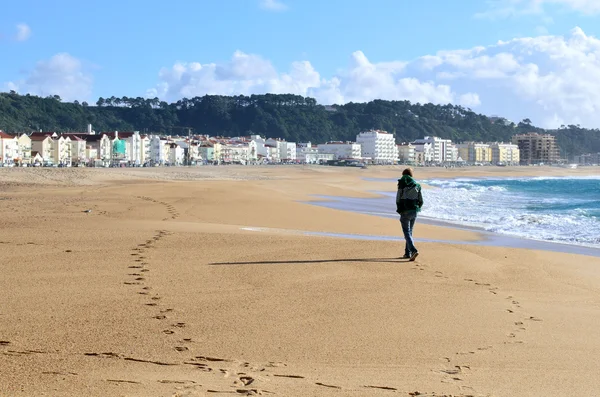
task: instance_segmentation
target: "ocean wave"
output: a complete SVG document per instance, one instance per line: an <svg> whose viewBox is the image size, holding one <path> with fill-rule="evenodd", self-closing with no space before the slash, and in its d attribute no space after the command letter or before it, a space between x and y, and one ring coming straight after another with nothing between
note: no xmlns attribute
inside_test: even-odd
<svg viewBox="0 0 600 397"><path fill-rule="evenodd" d="M477 227L493 232L531 239L596 246L600 246L600 202L597 192L597 182L600 177L561 178L555 177L536 178L475 179L461 178L452 180L444 179L427 180L427 184L438 188L425 191L425 205L422 212L423 216L456 224ZM590 180L583 184L582 180Z"/></svg>

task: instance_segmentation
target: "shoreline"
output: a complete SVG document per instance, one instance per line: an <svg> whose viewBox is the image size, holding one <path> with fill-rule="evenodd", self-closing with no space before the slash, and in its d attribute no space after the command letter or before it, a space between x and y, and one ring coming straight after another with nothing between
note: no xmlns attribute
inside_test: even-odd
<svg viewBox="0 0 600 397"><path fill-rule="evenodd" d="M600 247L559 241L553 241L514 236L488 231L481 227L450 222L420 215L419 220L422 224L469 232L473 232L479 235L480 239L472 241L461 240L432 239L415 237L415 241L426 242L434 242L450 244L460 244L529 249L600 257ZM383 191L370 191L369 193L378 194L377 198L360 198L318 195L312 195L320 200L306 201L304 203L332 209L391 219L399 218L395 212L367 211L360 210L359 207L368 208L370 204L389 198ZM346 238L354 238L374 240L403 241L402 233L399 229L399 237L370 235L360 235L349 233L321 233L305 232L313 235Z"/></svg>

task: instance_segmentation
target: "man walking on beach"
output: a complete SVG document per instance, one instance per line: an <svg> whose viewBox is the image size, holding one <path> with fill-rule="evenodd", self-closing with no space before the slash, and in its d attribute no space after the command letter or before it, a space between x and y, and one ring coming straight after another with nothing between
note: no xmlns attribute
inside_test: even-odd
<svg viewBox="0 0 600 397"><path fill-rule="evenodd" d="M408 259L413 262L418 255L418 251L414 244L412 233L418 213L423 205L423 199L421 191L421 187L413 178L413 170L407 167L402 173L402 177L398 181L398 187L396 199L397 213L400 214L400 220L406 243L404 256L400 259Z"/></svg>

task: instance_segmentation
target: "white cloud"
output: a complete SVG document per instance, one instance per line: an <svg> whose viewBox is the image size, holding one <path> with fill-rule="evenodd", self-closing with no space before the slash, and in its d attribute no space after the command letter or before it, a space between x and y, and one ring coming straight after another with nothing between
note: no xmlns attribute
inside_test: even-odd
<svg viewBox="0 0 600 397"><path fill-rule="evenodd" d="M552 18L547 15L549 7L557 7L561 10L571 10L586 15L594 15L600 13L600 1L596 0L490 0L485 3L489 6L485 11L475 14L476 18L487 18L494 19L523 16L529 16L534 15L541 16L546 23L552 23Z"/></svg>
<svg viewBox="0 0 600 397"><path fill-rule="evenodd" d="M39 61L24 80L17 81L13 81L6 83L7 89L16 91L22 93L29 93L42 96L55 95L59 95L64 101L81 100L89 99L91 93L93 81L92 77L85 72L81 61L74 57L66 53L59 53L47 60Z"/></svg>
<svg viewBox="0 0 600 397"><path fill-rule="evenodd" d="M163 68L159 74L160 83L154 88L148 91L147 95L160 97L171 100L208 94L220 94L225 95L271 93L289 93L314 97L321 103L327 104L352 102L365 102L376 98L394 100L402 100L406 99L416 102L450 103L459 97L451 90L449 86L428 81L423 82L410 76L403 76L407 62L393 62L371 63L360 50L352 54L349 67L330 79L323 79L309 61L294 62L288 72L278 73L271 63L259 56L236 51L230 61L222 64L176 63L172 68Z"/></svg>
<svg viewBox="0 0 600 397"><path fill-rule="evenodd" d="M32 34L32 30L31 29L27 24L21 23L16 26L17 30L16 40L19 41L25 41L30 38Z"/></svg>
<svg viewBox="0 0 600 397"><path fill-rule="evenodd" d="M287 5L283 3L279 0L260 0L260 7L267 10L274 11L283 11L287 9L288 7Z"/></svg>
<svg viewBox="0 0 600 397"><path fill-rule="evenodd" d="M361 50L352 54L348 65L333 76L323 77L308 61L294 62L287 72L278 71L270 61L257 55L236 52L230 61L222 63L177 63L169 68L163 68L159 74L159 83L148 93L170 101L207 94L221 94L226 95L267 93L290 93L314 97L319 103L326 104L369 101L375 99L408 100L412 102L455 103L488 114L498 114L518 122L527 117L539 126L554 127L563 124L579 124L591 127L600 127L600 39L586 35L581 28L575 28L566 36L543 36L519 38L486 46L450 51L442 51L410 61L371 62Z"/></svg>

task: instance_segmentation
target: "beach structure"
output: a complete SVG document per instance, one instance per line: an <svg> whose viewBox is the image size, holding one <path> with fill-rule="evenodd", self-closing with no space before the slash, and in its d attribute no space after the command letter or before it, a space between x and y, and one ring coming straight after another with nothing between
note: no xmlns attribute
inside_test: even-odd
<svg viewBox="0 0 600 397"><path fill-rule="evenodd" d="M554 164L559 162L560 158L560 153L559 148L556 142L556 136L549 134L541 134L533 132L522 134L517 134L512 137L512 143L518 146L520 153L520 162L522 165L545 164Z"/></svg>

